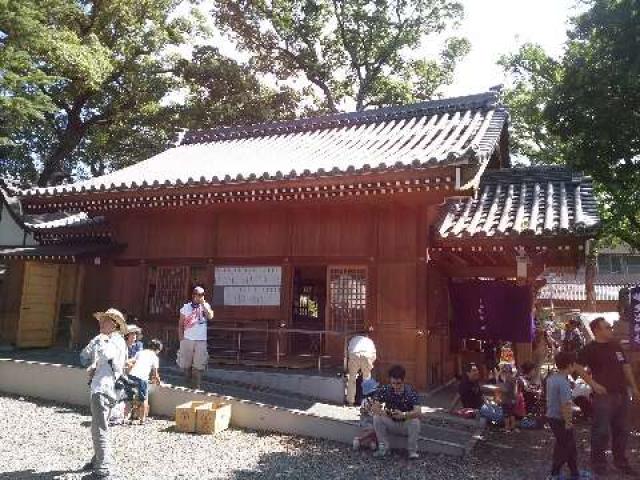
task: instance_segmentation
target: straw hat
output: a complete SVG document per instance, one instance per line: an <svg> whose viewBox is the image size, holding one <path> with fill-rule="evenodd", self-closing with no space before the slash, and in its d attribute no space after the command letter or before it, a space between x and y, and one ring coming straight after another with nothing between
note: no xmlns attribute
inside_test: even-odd
<svg viewBox="0 0 640 480"><path fill-rule="evenodd" d="M116 324L118 329L122 335L127 335L127 326L125 318L123 314L118 310L114 308L110 308L104 312L97 312L93 314L95 318L99 321L106 317L112 319Z"/></svg>
<svg viewBox="0 0 640 480"><path fill-rule="evenodd" d="M142 329L141 328L134 324L128 324L127 327L127 334L136 333L141 333L142 331Z"/></svg>

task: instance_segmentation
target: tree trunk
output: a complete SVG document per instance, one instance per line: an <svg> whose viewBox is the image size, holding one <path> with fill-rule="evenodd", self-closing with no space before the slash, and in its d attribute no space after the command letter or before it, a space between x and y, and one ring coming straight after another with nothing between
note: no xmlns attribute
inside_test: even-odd
<svg viewBox="0 0 640 480"><path fill-rule="evenodd" d="M72 122L70 121L66 129L59 138L59 142L55 149L44 161L44 166L38 180L38 186L43 187L50 186L52 180L59 174L67 175L71 172L65 172L64 167L64 162L75 150L81 141L85 133L86 127L79 119Z"/></svg>

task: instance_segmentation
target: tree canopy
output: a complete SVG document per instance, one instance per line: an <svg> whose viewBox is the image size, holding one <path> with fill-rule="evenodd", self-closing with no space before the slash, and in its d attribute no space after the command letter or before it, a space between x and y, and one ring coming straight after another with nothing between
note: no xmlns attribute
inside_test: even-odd
<svg viewBox="0 0 640 480"><path fill-rule="evenodd" d="M517 53L502 59L502 63L515 77L515 86L506 93L505 98L512 114L514 146L523 154L540 163L564 163L593 177L601 197L601 213L608 233L624 241L636 249L640 249L640 133L640 50L637 45L640 34L640 0L590 0L586 11L574 18L564 54L560 59L552 59L539 47L527 44Z"/></svg>
<svg viewBox="0 0 640 480"><path fill-rule="evenodd" d="M11 108L2 111L19 122L7 126L3 155L18 172L29 164L31 170L36 162L41 164L39 185L45 185L60 176L70 175L78 164L85 164L94 175L107 169L110 159L126 157L131 162L165 147L168 132L162 126L162 97L176 84L171 74L176 59L164 53L169 46L178 46L195 32L195 18L169 17L180 0L141 0L134 2L126 0L0 0L1 64L0 95Z"/></svg>
<svg viewBox="0 0 640 480"><path fill-rule="evenodd" d="M137 162L163 150L181 128L203 128L224 124L248 122L290 116L295 112L296 95L287 89L270 88L261 83L251 69L219 54L215 48L203 46L194 48L193 58L185 58L171 52L205 37L202 19L196 15L178 16L173 13L181 0L148 0L133 2L126 0L0 0L0 171L45 185L55 183L72 174L96 175ZM180 101L172 103L165 98L182 88Z"/></svg>
<svg viewBox="0 0 640 480"><path fill-rule="evenodd" d="M468 52L470 46L466 40L452 37L447 40L438 59L413 58L410 53L420 46L427 35L441 33L461 19L463 11L460 2L450 0L218 0L215 5L214 15L218 26L232 37L240 49L252 54L257 70L273 74L282 79L298 75L308 80L320 93L319 107L332 112L340 111L343 100L353 101L356 111L375 106L384 106L431 98L441 86L451 82L456 62Z"/></svg>
<svg viewBox="0 0 640 480"><path fill-rule="evenodd" d="M239 0L217 0L213 14L219 26L233 36L239 49L250 53L247 63L226 57L210 44L204 17L195 10L187 13L181 0L0 0L0 174L12 174L43 186L80 176L95 176L139 161L165 149L181 129L211 127L291 118L302 113L352 108L350 102L359 110L373 106L399 104L432 97L439 87L451 81L456 62L469 50L466 39L448 38L437 59L414 58L411 54L428 34L441 34L462 16L461 4L452 0ZM300 78L306 78L308 83L298 88Z"/></svg>

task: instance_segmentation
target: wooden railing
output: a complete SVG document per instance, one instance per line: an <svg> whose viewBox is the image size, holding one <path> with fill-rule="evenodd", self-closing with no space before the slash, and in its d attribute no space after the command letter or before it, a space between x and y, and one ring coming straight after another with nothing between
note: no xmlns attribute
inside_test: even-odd
<svg viewBox="0 0 640 480"><path fill-rule="evenodd" d="M328 339L333 338L340 341L341 345L339 361L333 363L340 364L346 372L346 360L347 343L352 336L363 333L362 331L348 332L325 330L311 330L279 327L275 328L240 327L218 326L209 326L210 359L214 360L219 359L233 360L236 364L250 363L255 354L263 354L268 365L277 367L286 366L285 359L296 357L313 358L315 367L321 373L323 366L323 362L333 359L336 355L329 355L325 348ZM287 348L290 344L290 338L294 335L305 335L312 338L312 347L303 353L288 353ZM177 349L179 343L178 339L177 326L165 326L163 337L167 353L171 356ZM225 355L216 355L215 349L210 346L213 337L222 333L228 333L232 339L226 347ZM264 335L267 339L264 351L255 352L245 347L252 335Z"/></svg>

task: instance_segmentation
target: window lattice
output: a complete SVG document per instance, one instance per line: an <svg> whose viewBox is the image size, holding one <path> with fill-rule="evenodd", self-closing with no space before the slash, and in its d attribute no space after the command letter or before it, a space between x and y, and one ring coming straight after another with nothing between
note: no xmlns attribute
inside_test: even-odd
<svg viewBox="0 0 640 480"><path fill-rule="evenodd" d="M188 288L187 284L189 277L188 267L151 267L149 274L149 314L158 314L172 312L177 312L182 304L187 300Z"/></svg>
<svg viewBox="0 0 640 480"><path fill-rule="evenodd" d="M336 331L345 331L354 332L363 330L365 326L367 301L367 273L365 267L330 267L329 272L329 328Z"/></svg>

